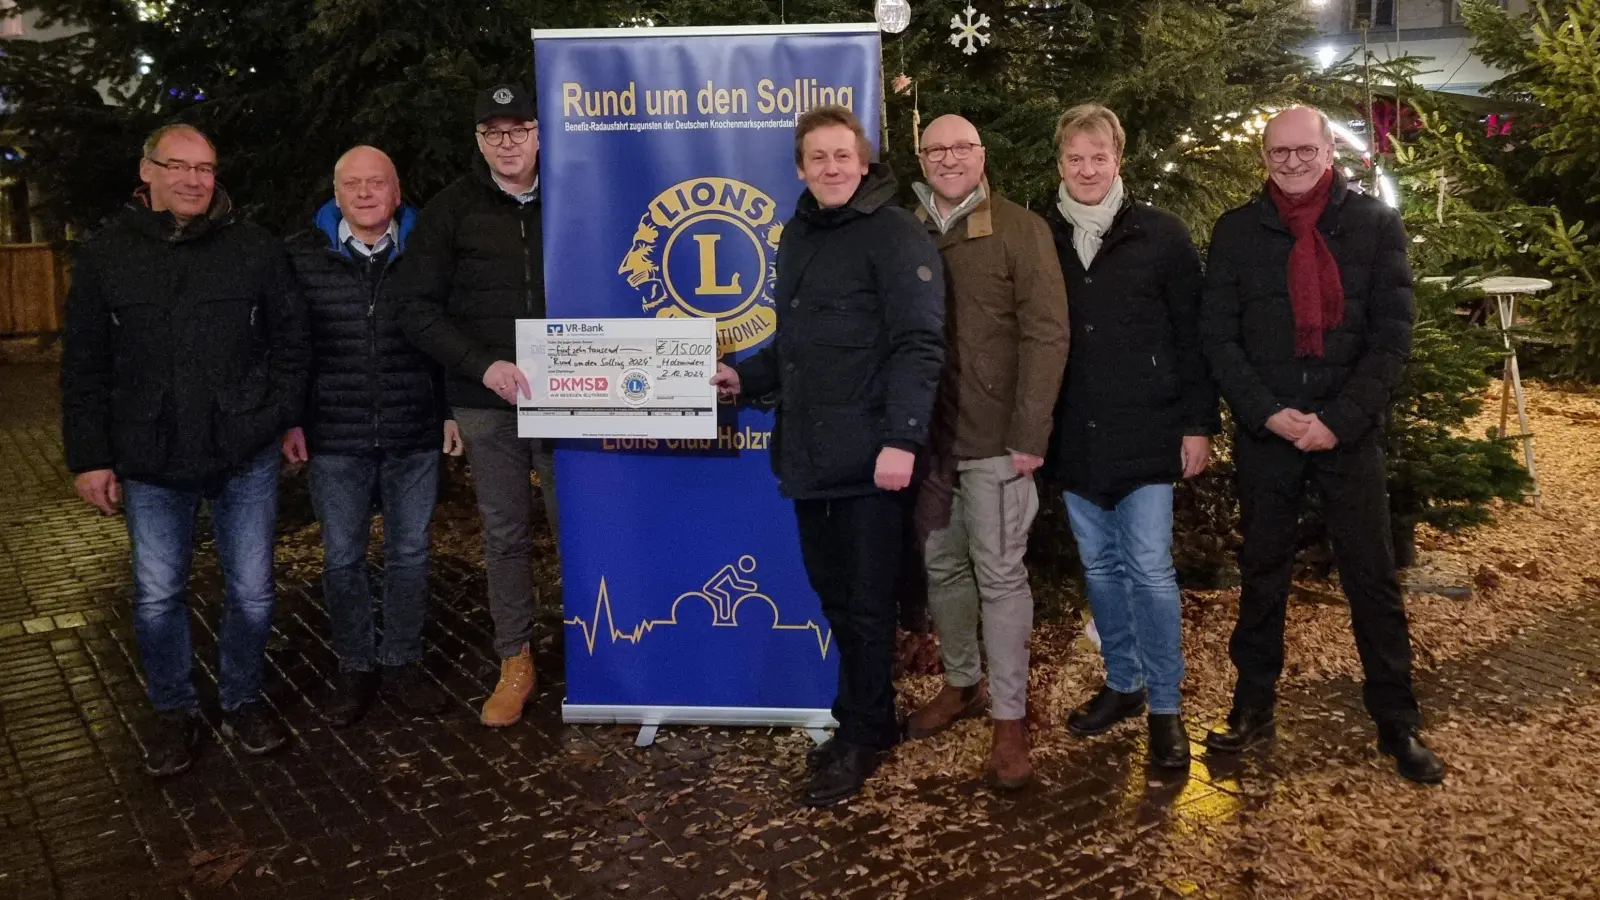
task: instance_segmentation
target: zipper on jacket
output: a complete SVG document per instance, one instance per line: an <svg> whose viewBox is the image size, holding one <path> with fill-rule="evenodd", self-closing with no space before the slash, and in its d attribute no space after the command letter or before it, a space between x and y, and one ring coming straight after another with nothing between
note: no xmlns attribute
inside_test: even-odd
<svg viewBox="0 0 1600 900"><path fill-rule="evenodd" d="M375 388L370 409L372 444L375 450L381 449L379 429L379 416L378 401L382 394L381 385L381 368L378 357L377 336L376 305L383 280L383 276L388 267L388 259L384 261L383 267L373 279L373 266L369 258L365 266L368 276L362 279L369 291L367 317L368 322L370 381Z"/></svg>
<svg viewBox="0 0 1600 900"><path fill-rule="evenodd" d="M519 211L519 227L521 235L522 251L524 259L524 288L525 310L528 317L532 318L534 314L532 295L532 261L527 241L526 214L527 207L523 206Z"/></svg>

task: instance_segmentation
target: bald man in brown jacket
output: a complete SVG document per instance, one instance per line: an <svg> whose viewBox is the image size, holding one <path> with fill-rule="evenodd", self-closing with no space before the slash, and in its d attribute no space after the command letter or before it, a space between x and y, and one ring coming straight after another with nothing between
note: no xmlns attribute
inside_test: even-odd
<svg viewBox="0 0 1600 900"><path fill-rule="evenodd" d="M940 636L946 683L938 695L909 718L907 736L914 739L936 735L960 719L989 712L995 728L987 775L993 785L1012 790L1028 783L1032 773L1025 723L1032 602L1024 560L1028 534L1039 504L1033 473L1042 463L1051 432L1053 409L1068 355L1069 329L1065 284L1047 223L1039 216L991 192L986 179L984 150L976 127L958 116L943 116L928 126L919 151L926 182L915 185L921 203L918 213L933 234L945 265L948 349L930 447L930 471L919 511L929 532L924 548L930 609ZM981 616L993 704L982 689L978 630Z"/></svg>

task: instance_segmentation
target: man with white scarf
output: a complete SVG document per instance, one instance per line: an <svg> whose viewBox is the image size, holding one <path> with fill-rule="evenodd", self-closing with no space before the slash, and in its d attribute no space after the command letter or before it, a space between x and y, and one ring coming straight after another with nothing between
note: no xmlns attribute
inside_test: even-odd
<svg viewBox="0 0 1600 900"><path fill-rule="evenodd" d="M1207 371L1200 340L1201 263L1185 226L1175 216L1128 198L1119 173L1126 135L1113 111L1089 103L1069 110L1059 120L1056 136L1061 183L1056 208L1047 214L1070 296L1073 349L1056 409L1049 474L1065 488L1065 502L1079 551L1107 675L1103 689L1068 717L1068 730L1079 737L1102 733L1148 709L1150 763L1161 767L1186 769L1191 754L1182 722L1180 685L1184 670L1180 636L1180 596L1171 554L1174 482L1199 475L1210 462L1209 436L1219 429L1217 393Z"/></svg>
<svg viewBox="0 0 1600 900"><path fill-rule="evenodd" d="M941 639L946 684L938 695L909 717L907 738L931 737L967 717L989 714L994 725L987 778L998 789L1016 789L1028 784L1032 771L1025 721L1033 603L1024 562L1028 534L1039 503L1033 475L1043 461L1051 429L1051 411L1066 361L1069 335L1066 297L1048 226L1040 217L993 193L985 179L985 153L975 126L953 114L936 119L925 132L919 149L926 181L915 185L923 218L939 247L946 284L947 357L928 448L928 475L918 498L918 530L924 537L930 611ZM981 655L987 655L990 702L981 685ZM981 618L985 654L980 654L978 631Z"/></svg>

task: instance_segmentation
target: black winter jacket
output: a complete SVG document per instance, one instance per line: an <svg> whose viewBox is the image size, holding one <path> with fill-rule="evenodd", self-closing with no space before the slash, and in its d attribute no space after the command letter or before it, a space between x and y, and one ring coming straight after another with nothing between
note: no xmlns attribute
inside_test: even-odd
<svg viewBox="0 0 1600 900"><path fill-rule="evenodd" d="M794 217L785 224L778 249L775 300L778 317L774 342L739 365L742 390L749 399L777 392L777 421L770 458L784 495L796 499L825 499L869 495L878 491L873 480L877 455L885 445L915 451L925 445L944 354L944 286L939 255L925 228L911 213L892 204L897 184L888 167L874 163L851 200L842 207L822 209L808 190L800 196Z"/></svg>
<svg viewBox="0 0 1600 900"><path fill-rule="evenodd" d="M423 208L408 246L408 263L399 282L403 324L410 341L446 368L449 403L454 407L504 409L512 408L481 383L484 374L495 361L515 361L515 319L545 317L540 200L522 204L499 187L481 157L474 160L473 171L447 187Z"/></svg>
<svg viewBox="0 0 1600 900"><path fill-rule="evenodd" d="M1346 299L1343 321L1326 332L1324 357L1296 357L1293 313L1288 291L1288 260L1294 240L1264 189L1253 201L1220 217L1210 247L1202 326L1206 356L1238 426L1264 438L1266 419L1284 407L1317 414L1343 445L1369 438L1380 427L1411 347L1413 320L1412 275L1407 256L1408 240L1399 214L1376 198L1348 191L1346 179L1335 171L1330 202L1318 225L1338 266Z"/></svg>
<svg viewBox="0 0 1600 900"><path fill-rule="evenodd" d="M76 253L67 308L61 378L64 444L69 468L76 473L109 468L121 476L185 490L212 487L277 440L299 415L306 384L308 348L304 315L280 242L257 225L234 219L226 193L218 186L210 212L180 228L170 212L156 213L136 199Z"/></svg>
<svg viewBox="0 0 1600 900"><path fill-rule="evenodd" d="M331 199L317 214L314 229L288 241L290 261L306 307L312 348L309 400L301 420L311 454L414 453L441 448L443 415L442 376L439 366L405 340L394 288L408 262L405 245L417 217L415 208L403 206L396 212L397 243L369 259L353 252L337 240L342 215Z"/></svg>
<svg viewBox="0 0 1600 900"><path fill-rule="evenodd" d="M1185 435L1211 435L1219 429L1217 392L1207 370L1200 342L1200 304L1203 283L1199 255L1183 222L1166 212L1131 200L1125 202L1086 272L1073 245L1073 227L1054 206L1046 212L1067 286L1072 349L1056 410L1049 474L1069 490L1107 507L1141 486L1174 482L1182 477L1181 442Z"/></svg>

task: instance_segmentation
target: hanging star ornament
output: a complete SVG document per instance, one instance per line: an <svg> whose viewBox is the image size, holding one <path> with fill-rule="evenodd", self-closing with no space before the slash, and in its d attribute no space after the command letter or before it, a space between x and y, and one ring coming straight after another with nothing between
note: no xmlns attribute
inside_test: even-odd
<svg viewBox="0 0 1600 900"><path fill-rule="evenodd" d="M963 16L952 16L951 23L952 34L949 41L952 45L961 48L965 55L976 55L979 45L988 46L992 37L984 31L990 27L990 18L985 14L979 14L975 8L969 5L963 11Z"/></svg>
<svg viewBox="0 0 1600 900"><path fill-rule="evenodd" d="M891 87L895 93L904 95L909 93L911 89L913 81L907 74L901 73L894 78L891 82Z"/></svg>

